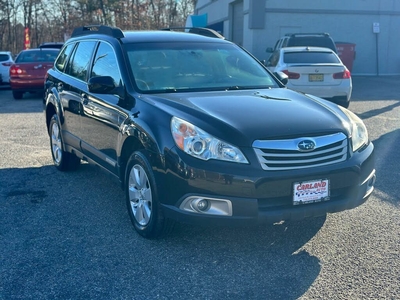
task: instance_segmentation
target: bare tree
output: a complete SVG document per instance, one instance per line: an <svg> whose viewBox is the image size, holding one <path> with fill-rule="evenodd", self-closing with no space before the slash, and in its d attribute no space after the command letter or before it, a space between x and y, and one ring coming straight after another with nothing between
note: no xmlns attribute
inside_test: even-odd
<svg viewBox="0 0 400 300"><path fill-rule="evenodd" d="M0 0L0 29L2 33L0 40L0 50L7 49L17 54L24 46L24 28L29 28L31 45L35 47L43 42L58 41L64 41L71 33L75 27L93 24L101 24L119 27L124 30L150 30L173 26L184 26L187 17L193 12L196 0L77 0Z"/></svg>

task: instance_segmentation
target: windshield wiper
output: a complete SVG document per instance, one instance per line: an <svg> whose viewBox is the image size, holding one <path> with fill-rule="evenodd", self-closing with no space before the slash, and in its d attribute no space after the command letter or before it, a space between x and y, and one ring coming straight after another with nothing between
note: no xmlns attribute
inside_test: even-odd
<svg viewBox="0 0 400 300"><path fill-rule="evenodd" d="M278 100L290 101L290 99L284 98L272 97L265 94L261 94L260 92L255 92L254 95L257 96L261 97L265 99Z"/></svg>
<svg viewBox="0 0 400 300"><path fill-rule="evenodd" d="M238 86L231 86L229 87L224 87L222 88L228 91L229 90L237 90L241 88Z"/></svg>
<svg viewBox="0 0 400 300"><path fill-rule="evenodd" d="M260 89L260 86L230 86L228 87L224 87L224 89L228 91L229 90L243 90L256 89ZM270 87L266 87L269 89L270 89Z"/></svg>

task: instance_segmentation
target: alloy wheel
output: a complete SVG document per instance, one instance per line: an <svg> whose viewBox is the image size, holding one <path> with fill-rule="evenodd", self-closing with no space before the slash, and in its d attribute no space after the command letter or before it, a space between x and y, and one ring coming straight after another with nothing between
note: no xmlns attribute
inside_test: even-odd
<svg viewBox="0 0 400 300"><path fill-rule="evenodd" d="M152 211L152 195L150 182L146 173L142 166L136 164L132 168L129 175L129 195L130 205L133 215L135 219L141 226L145 226L149 223Z"/></svg>
<svg viewBox="0 0 400 300"><path fill-rule="evenodd" d="M59 165L61 163L62 159L62 149L60 132L58 124L54 122L52 125L51 130L51 148L54 160L57 165Z"/></svg>

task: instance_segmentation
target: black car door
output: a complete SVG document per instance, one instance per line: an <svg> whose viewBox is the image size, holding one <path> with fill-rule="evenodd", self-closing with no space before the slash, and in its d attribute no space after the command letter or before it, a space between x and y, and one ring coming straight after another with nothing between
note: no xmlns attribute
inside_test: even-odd
<svg viewBox="0 0 400 300"><path fill-rule="evenodd" d="M81 115L83 114L83 104L82 93L87 93L87 71L97 41L81 41L76 46L72 55L64 69L64 73L60 77L57 86L61 103L64 109L64 121L63 129L66 142L68 144L79 150L80 150L80 141L82 137ZM68 45L66 49L70 46Z"/></svg>
<svg viewBox="0 0 400 300"><path fill-rule="evenodd" d="M122 100L124 90L121 75L114 50L107 42L100 42L98 46L94 57L93 64L89 69L89 85L90 83L90 78L95 78L112 82L113 87L109 90L89 90L82 93L83 102L83 112L81 122L82 129L81 132L82 143L81 145L83 153L112 172L117 173L117 154L119 129L122 122L126 119L126 115L119 105ZM99 85L99 80L96 84Z"/></svg>

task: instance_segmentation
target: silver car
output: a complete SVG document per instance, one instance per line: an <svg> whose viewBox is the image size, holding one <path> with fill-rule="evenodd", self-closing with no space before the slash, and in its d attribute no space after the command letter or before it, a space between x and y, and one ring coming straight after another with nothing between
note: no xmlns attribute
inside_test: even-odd
<svg viewBox="0 0 400 300"><path fill-rule="evenodd" d="M5 84L9 84L10 79L9 75L9 71L10 67L14 62L11 52L7 51L0 51L0 78L2 79L2 83Z"/></svg>

